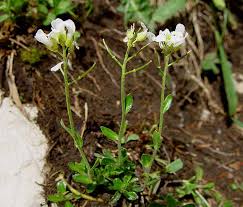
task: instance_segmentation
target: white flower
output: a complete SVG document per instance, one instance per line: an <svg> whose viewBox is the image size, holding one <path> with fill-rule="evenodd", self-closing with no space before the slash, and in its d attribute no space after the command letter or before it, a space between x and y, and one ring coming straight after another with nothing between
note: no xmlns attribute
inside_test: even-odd
<svg viewBox="0 0 243 207"><path fill-rule="evenodd" d="M76 28L74 22L70 19L63 21L62 19L58 18L51 22L51 31L49 34L45 34L42 30L38 30L35 36L36 39L40 42L44 44L49 47L50 50L53 45L57 46L57 44L68 47L75 46L78 48L76 43L75 40L77 36L75 33Z"/></svg>
<svg viewBox="0 0 243 207"><path fill-rule="evenodd" d="M59 63L52 67L51 70L53 72L55 72L62 69L62 67L61 67L63 63L63 61Z"/></svg>
<svg viewBox="0 0 243 207"><path fill-rule="evenodd" d="M68 38L72 38L75 32L76 28L74 22L71 20L69 19L64 22L65 26L67 29L67 36Z"/></svg>
<svg viewBox="0 0 243 207"><path fill-rule="evenodd" d="M130 29L127 30L126 35L126 37L122 40L125 42L127 42L134 37L135 33L135 24L132 24Z"/></svg>
<svg viewBox="0 0 243 207"><path fill-rule="evenodd" d="M68 38L72 38L75 32L76 28L74 22L70 19L69 19L65 21L61 20L63 19L58 18L56 19L51 22L52 30L55 33L61 33L68 36Z"/></svg>
<svg viewBox="0 0 243 207"><path fill-rule="evenodd" d="M172 50L172 51L177 49L186 42L185 41L185 40L188 35L188 34L185 30L185 26L182 24L177 24L175 31L170 32L168 29L163 30L165 31L160 31L158 36L156 37L155 37L154 41L159 43L159 46L164 50Z"/></svg>
<svg viewBox="0 0 243 207"><path fill-rule="evenodd" d="M152 32L148 32L148 29L143 22L140 22L141 26L143 30L144 31L138 32L137 31L136 38L135 40L134 38L132 45L133 43L133 47L134 46L136 42L140 42L146 40L147 38L149 42L150 42L154 41L155 37L155 36ZM128 30L126 36L123 41L126 42L127 42L135 37L135 26L134 24L130 27L132 28Z"/></svg>
<svg viewBox="0 0 243 207"><path fill-rule="evenodd" d="M50 39L49 35L45 34L42 29L39 29L36 34L35 36L36 40L42 43L48 47L51 47L53 43L52 42Z"/></svg>
<svg viewBox="0 0 243 207"><path fill-rule="evenodd" d="M154 36L156 35L151 32L148 32L148 28L146 26L143 22L140 22L142 29L143 27L143 32L141 32L142 34L146 36L149 42L153 42L154 41L156 36Z"/></svg>

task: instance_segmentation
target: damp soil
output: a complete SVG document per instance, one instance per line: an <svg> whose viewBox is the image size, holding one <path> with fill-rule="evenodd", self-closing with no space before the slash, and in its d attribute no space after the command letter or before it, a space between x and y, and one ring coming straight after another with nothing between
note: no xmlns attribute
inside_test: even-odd
<svg viewBox="0 0 243 207"><path fill-rule="evenodd" d="M162 195L168 190L163 187L167 181L190 178L193 174L193 169L200 164L205 171L205 182L214 182L218 190L234 202L236 207L243 207L243 192L230 190L230 184L236 181L243 183L243 132L230 124L226 116L216 111L208 105L208 101L200 88L190 91L196 85L187 78L181 66L177 66L176 70L171 71L171 82L168 92L172 91L176 95L171 108L165 117L164 138L164 149L160 152L162 157L172 159L181 158L185 166L177 175L164 177L157 195ZM122 16L112 10L112 6L105 3L96 3L94 14L77 25L81 35L79 42L80 47L72 58L72 68L69 73L76 78L82 70L87 70L95 61L97 64L95 70L86 78L74 84L72 90L72 108L77 129L81 129L84 119L84 104L87 103L88 109L88 116L87 127L84 137L84 149L91 163L94 158L94 152L100 151L104 148L110 148L116 150L114 144L106 140L100 132L100 126L107 126L117 131L119 125L120 117L119 69L108 56L101 44L103 37L109 46L120 56L124 55L125 47L122 41L124 34L120 31L124 31ZM70 138L60 125L61 118L67 124L67 119L63 83L61 74L50 72L50 68L59 61L51 55L45 55L40 62L33 65L23 62L20 56L21 46L9 43L3 50L6 56L12 49L16 50L13 67L16 82L22 103L34 103L39 110L37 122L41 129L48 139L49 147L46 156L47 173L43 187L45 196L55 192L55 180L60 172L64 172L67 179L71 174L66 165L71 161L79 161L79 154ZM140 135L140 141L130 143L126 146L130 156L135 162L146 149L146 145L149 141L148 131L158 120L160 89L160 76L152 63L147 70L128 77L126 84L127 91L134 96L134 106L127 118L129 122L128 133L136 133ZM237 30L228 35L225 46L233 65L234 72L241 73L243 65L241 58L243 51L243 20ZM223 82L220 76L210 79L211 93L218 106L226 111L225 96L222 91ZM29 25L28 32L13 34L12 39L21 36L27 46L35 46L41 50L45 49L33 39L34 32L39 25ZM215 49L214 39L206 27L201 24L202 39L205 43L205 52ZM8 96L8 87L5 75L6 58L2 57L0 69L0 86ZM134 64L139 65L146 62L153 54L151 49L136 60ZM175 20L187 24L187 29L192 27L187 14L183 14ZM243 114L242 104L239 104L238 114ZM239 103L243 103L243 96L240 96ZM103 192L99 192L99 196L103 196ZM91 206L98 206L96 203Z"/></svg>

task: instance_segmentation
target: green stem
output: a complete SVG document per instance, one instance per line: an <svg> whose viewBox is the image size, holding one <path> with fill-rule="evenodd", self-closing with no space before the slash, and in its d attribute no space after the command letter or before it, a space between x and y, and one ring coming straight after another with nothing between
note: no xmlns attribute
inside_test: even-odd
<svg viewBox="0 0 243 207"><path fill-rule="evenodd" d="M159 129L159 133L162 138L163 123L164 115L163 110L163 106L165 93L165 89L166 79L169 63L169 55L165 55L164 57L164 61L165 67L164 65L164 70L162 78L162 83L161 94L160 111ZM151 170L152 166L157 154L157 149L154 149L153 152L152 156L152 160L151 164L148 169L147 172L149 174ZM151 188L150 191L151 193Z"/></svg>
<svg viewBox="0 0 243 207"><path fill-rule="evenodd" d="M165 55L164 58L164 65L165 63L162 79L162 86L161 93L160 108L160 112L159 129L159 133L162 137L163 124L164 118L163 107L165 96L166 80L167 73L168 69L169 61L170 56L169 55Z"/></svg>
<svg viewBox="0 0 243 207"><path fill-rule="evenodd" d="M122 149L121 142L122 144L122 139L124 136L126 124L126 120L125 101L126 96L125 87L126 68L126 66L128 61L129 55L129 53L130 47L128 47L125 55L123 63L121 69L122 69L121 80L121 99L122 115L119 132L118 143L118 157L120 165L122 164Z"/></svg>
<svg viewBox="0 0 243 207"><path fill-rule="evenodd" d="M76 130L74 124L71 108L71 104L69 84L68 77L68 64L67 53L66 48L63 48L63 52L62 57L63 55L63 59L64 73L63 71L65 89L66 105L68 116L70 127L73 135L72 137L74 140L75 144L79 151L82 158L85 163L88 173L89 178L91 179L91 168L83 150L79 143L82 143L82 140L78 141L79 137L76 134Z"/></svg>
<svg viewBox="0 0 243 207"><path fill-rule="evenodd" d="M66 185L71 192L75 195L79 196L84 199L91 201L99 202L103 202L103 200L99 198L96 198L86 194L84 194L80 192L74 188L63 178L62 179L62 180Z"/></svg>
<svg viewBox="0 0 243 207"><path fill-rule="evenodd" d="M63 58L64 74L63 72L64 78L65 89L66 103L67 110L69 121L70 127L73 133L74 131L74 124L71 110L70 95L69 89L68 72L68 66L67 55L66 48L63 48Z"/></svg>

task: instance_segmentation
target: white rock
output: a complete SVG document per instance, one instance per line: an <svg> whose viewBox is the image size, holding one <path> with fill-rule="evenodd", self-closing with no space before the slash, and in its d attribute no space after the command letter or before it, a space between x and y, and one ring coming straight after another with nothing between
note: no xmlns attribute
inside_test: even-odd
<svg viewBox="0 0 243 207"><path fill-rule="evenodd" d="M44 159L47 147L47 141L37 125L27 120L9 98L4 98L0 109L0 180L0 194L1 206L8 207L40 207L40 204L44 202L44 200L41 195L42 191L42 187L36 183L43 183L43 175ZM36 108L28 108L29 112L33 111L36 112Z"/></svg>
<svg viewBox="0 0 243 207"><path fill-rule="evenodd" d="M243 74L237 73L239 74L234 73L233 75L235 84L236 90L239 94L243 94Z"/></svg>

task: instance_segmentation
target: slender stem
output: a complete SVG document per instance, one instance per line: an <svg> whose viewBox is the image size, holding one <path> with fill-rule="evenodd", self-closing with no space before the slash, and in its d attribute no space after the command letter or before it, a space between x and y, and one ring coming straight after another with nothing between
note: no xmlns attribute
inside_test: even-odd
<svg viewBox="0 0 243 207"><path fill-rule="evenodd" d="M125 75L129 75L129 74L137 72L144 69L146 67L153 61L151 59L150 61L143 65L137 68L131 70L125 73Z"/></svg>
<svg viewBox="0 0 243 207"><path fill-rule="evenodd" d="M70 127L73 135L72 137L74 140L75 144L79 151L82 158L85 163L87 170L89 178L91 178L91 168L84 152L80 143L82 143L82 140L78 141L79 137L76 134L72 113L71 108L71 103L69 87L68 74L68 66L67 53L66 48L63 48L63 52L62 57L63 55L63 59L64 73L63 71L65 90L66 104L69 121ZM82 139L81 137L80 139Z"/></svg>
<svg viewBox="0 0 243 207"><path fill-rule="evenodd" d="M104 39L103 38L103 43L108 53L115 62L122 68L122 64L121 63L118 59L114 54L112 51L107 45Z"/></svg>
<svg viewBox="0 0 243 207"><path fill-rule="evenodd" d="M121 149L122 151L121 142L122 144L122 139L124 136L126 124L126 120L125 101L126 96L125 87L126 68L126 66L128 61L130 48L131 47L128 47L125 55L123 63L121 69L122 69L121 80L121 99L122 115L119 132L118 143L118 155L119 163L122 164L122 154Z"/></svg>
<svg viewBox="0 0 243 207"><path fill-rule="evenodd" d="M161 97L160 108L160 113L159 128L159 132L160 136L162 136L163 124L164 117L163 108L165 92L165 88L167 72L169 63L169 55L165 55L164 58L164 69L162 79ZM152 159L153 159L151 163L151 164L148 169L148 173L150 172L152 165L156 157L157 153L157 149L155 149L153 150Z"/></svg>
<svg viewBox="0 0 243 207"><path fill-rule="evenodd" d="M65 91L66 101L67 112L68 114L69 122L71 130L74 132L74 124L71 110L70 95L69 89L68 72L68 68L67 53L66 48L63 48L63 58L64 74L63 72L64 78Z"/></svg>
<svg viewBox="0 0 243 207"><path fill-rule="evenodd" d="M78 77L77 79L72 81L72 82L69 83L69 86L73 84L73 83L77 83L77 81L81 80L85 77L95 68L96 64L95 62L88 70L84 72L79 76Z"/></svg>
<svg viewBox="0 0 243 207"><path fill-rule="evenodd" d="M103 202L103 200L99 198L95 198L89 195L85 194L84 194L80 192L76 189L71 186L63 177L62 180L66 185L71 192L76 195L79 196L84 199L91 201L99 202Z"/></svg>
<svg viewBox="0 0 243 207"><path fill-rule="evenodd" d="M211 206L207 201L201 194L199 191L195 190L195 193L201 200L205 205L207 207L211 207Z"/></svg>
<svg viewBox="0 0 243 207"><path fill-rule="evenodd" d="M170 59L169 55L165 55L164 58L164 65L165 63L162 79L162 84L161 82L162 86L161 93L160 110L160 114L159 127L159 133L162 137L163 124L164 118L163 108L165 96L165 89L167 72L169 63L169 57Z"/></svg>
<svg viewBox="0 0 243 207"><path fill-rule="evenodd" d="M149 43L145 45L134 54L130 57L128 58L127 62L128 62L134 58L140 53L147 47L151 44Z"/></svg>

